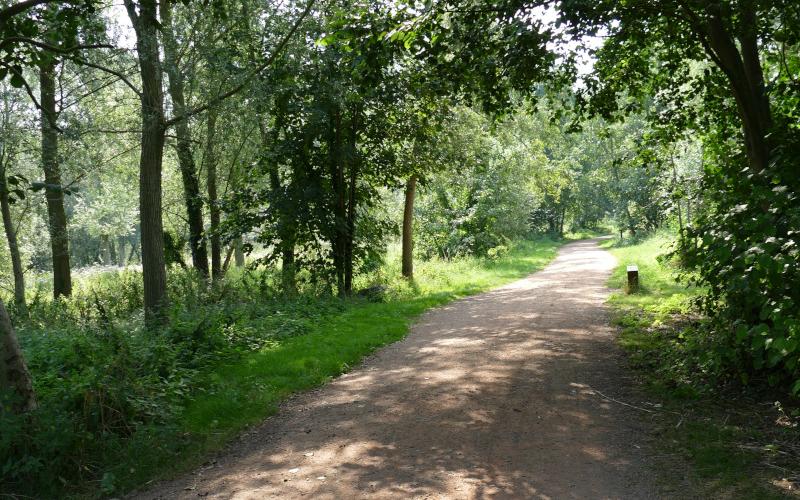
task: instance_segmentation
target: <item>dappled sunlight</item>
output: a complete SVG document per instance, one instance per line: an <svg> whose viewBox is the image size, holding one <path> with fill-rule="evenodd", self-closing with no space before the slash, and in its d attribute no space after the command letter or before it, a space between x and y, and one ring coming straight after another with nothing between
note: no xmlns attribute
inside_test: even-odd
<svg viewBox="0 0 800 500"><path fill-rule="evenodd" d="M479 296L467 298L424 314L407 339L382 349L366 360L363 367L317 390L291 400L279 414L251 433L259 440L239 444L239 454L220 458L227 466L207 468L197 478L193 495L218 492L216 498L262 498L270 496L328 498L396 498L419 497L473 498L617 498L637 490L641 478L638 448L631 445L637 422L595 394L595 387L613 394L618 390L618 360L603 303L607 293L604 283L616 260L589 242L569 244L551 266L536 275Z"/></svg>

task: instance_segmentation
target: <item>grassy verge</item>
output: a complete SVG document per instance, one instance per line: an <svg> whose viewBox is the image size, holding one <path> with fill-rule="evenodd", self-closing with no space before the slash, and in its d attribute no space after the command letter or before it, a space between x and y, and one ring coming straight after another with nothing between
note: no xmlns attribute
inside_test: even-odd
<svg viewBox="0 0 800 500"><path fill-rule="evenodd" d="M631 364L640 377L648 395L660 408L655 430L658 464L661 471L671 471L662 475L664 489L679 497L706 498L783 498L796 495L800 471L797 443L799 439L795 421L764 392L720 383L705 377L702 368L702 353L696 352L704 340L691 338L702 334L694 325L701 319L693 316L689 300L699 292L675 283L675 267L657 260L657 256L667 252L672 238L666 234L660 234L639 242L628 243L612 240L604 243L620 262L610 281L612 287L625 290L625 265L638 264L642 289L636 294L614 293L609 301L614 311L614 322L620 329L619 343L627 350ZM669 484L667 477L686 477L685 484Z"/></svg>
<svg viewBox="0 0 800 500"><path fill-rule="evenodd" d="M608 235L613 234L613 230L604 227L600 227L596 229L574 229L564 234L564 239L572 241L576 240L589 239Z"/></svg>
<svg viewBox="0 0 800 500"><path fill-rule="evenodd" d="M196 465L210 452L219 448L249 425L258 422L275 412L280 402L293 393L320 385L358 364L363 357L380 347L405 337L412 320L426 310L464 296L487 290L540 269L555 256L559 243L548 240L516 243L509 253L493 260L465 259L448 262L439 261L420 263L415 272L416 281L410 284L400 278L399 267L390 265L363 279L362 285L378 282L388 285L384 302L353 299L340 304L337 309L314 319L313 324L304 334L276 340L230 363L218 366L202 378L201 390L195 393L172 426L146 427L139 430L126 446L125 460L110 465L105 474L105 493L117 492L143 485L156 478L168 476Z"/></svg>

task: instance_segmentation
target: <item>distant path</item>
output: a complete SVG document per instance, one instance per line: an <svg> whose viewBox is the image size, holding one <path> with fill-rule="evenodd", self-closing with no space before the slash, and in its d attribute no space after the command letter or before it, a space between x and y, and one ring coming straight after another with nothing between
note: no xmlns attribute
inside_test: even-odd
<svg viewBox="0 0 800 500"><path fill-rule="evenodd" d="M532 498L551 499L654 498L655 491L644 465L642 413L597 395L596 391L623 402L630 394L604 306L608 293L605 284L616 260L590 240L567 244L547 269L509 285L425 313L405 340L382 349L359 368L318 389L293 398L274 416L238 440L210 466L141 494L140 498L289 498L340 499L369 498Z"/></svg>

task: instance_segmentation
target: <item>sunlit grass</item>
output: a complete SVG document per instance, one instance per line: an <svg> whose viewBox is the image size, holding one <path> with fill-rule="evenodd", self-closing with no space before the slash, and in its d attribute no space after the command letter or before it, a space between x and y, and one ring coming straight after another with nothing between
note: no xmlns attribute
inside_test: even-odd
<svg viewBox="0 0 800 500"><path fill-rule="evenodd" d="M748 401L737 403L705 391L702 398L692 385L682 379L687 373L680 371L687 355L682 344L687 315L693 314L691 302L701 291L676 282L678 267L672 262L659 257L669 252L675 237L666 231L639 241L621 241L617 238L601 243L618 258L619 263L608 283L617 290L609 300L614 312L614 323L620 328L619 343L628 353L630 363L644 382L649 396L661 405L660 421L655 421L657 454L662 457L678 457L656 461L661 473L656 475L669 491L684 490L685 485L668 484L674 476L686 474L695 491L685 492L689 497L724 498L784 498L783 493L770 484L771 476L761 466L758 455L740 444L763 440L759 430L746 422L757 422L752 416L764 411ZM626 268L629 264L639 267L640 291L632 294L626 293ZM720 408L728 404L743 405L736 412L721 414ZM685 463L690 469L684 472Z"/></svg>
<svg viewBox="0 0 800 500"><path fill-rule="evenodd" d="M689 299L697 294L697 290L680 283L676 280L679 269L672 263L664 259L660 262L658 258L670 253L675 238L669 233L659 233L639 242L626 242L615 238L604 241L600 245L607 248L619 260L619 266L615 269L609 282L610 286L621 291L612 295L610 302L615 305L626 308L637 307L655 316L658 321L673 313L686 312ZM627 283L627 273L625 268L629 265L637 265L639 272L639 292L630 294L626 293Z"/></svg>
<svg viewBox="0 0 800 500"><path fill-rule="evenodd" d="M200 462L210 451L217 449L248 426L260 421L276 411L280 402L293 393L315 387L357 366L361 359L378 348L401 339L408 333L410 324L424 311L461 297L487 290L527 275L543 267L555 256L559 243L546 239L515 243L507 254L494 260L467 258L450 261L437 260L418 263L415 270L415 280L409 283L400 276L400 265L391 251L389 263L374 274L360 279L359 286L367 286L374 282L389 284L385 302L369 302L363 299L348 299L340 312L331 314L313 326L309 333L275 342L228 365L220 367L207 375L204 389L188 404L175 428L167 431L143 429L131 442L131 460L111 470L122 490L133 487L153 478L184 470Z"/></svg>

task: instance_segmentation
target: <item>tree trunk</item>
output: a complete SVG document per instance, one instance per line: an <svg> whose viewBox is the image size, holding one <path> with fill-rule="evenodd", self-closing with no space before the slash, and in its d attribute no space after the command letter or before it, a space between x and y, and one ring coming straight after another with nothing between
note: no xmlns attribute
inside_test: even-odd
<svg viewBox="0 0 800 500"><path fill-rule="evenodd" d="M13 327L6 309L2 301L0 299L0 389L12 391L17 398L10 411L23 412L34 410L37 404L30 374L27 367ZM0 413L6 410L0 405Z"/></svg>
<svg viewBox="0 0 800 500"><path fill-rule="evenodd" d="M344 249L345 253L345 294L349 296L352 292L352 288L354 271L354 244L356 228L357 184L360 164L357 151L358 119L358 109L354 108L351 112L351 123L349 151L348 157L349 177L348 199L347 206L346 236Z"/></svg>
<svg viewBox="0 0 800 500"><path fill-rule="evenodd" d="M286 203L278 205L280 219L278 233L280 242L281 262L281 282L283 290L288 294L294 294L296 290L296 276L295 257L296 235L295 215L291 211ZM272 192L272 196L276 198L280 196L291 196L294 189L294 179L297 175L293 170L285 193L283 189L278 162L272 161L267 166L269 174L270 187ZM277 149L284 120L284 114L280 108L276 113L274 126L271 137L268 135L266 127L261 126L262 143L265 150L268 148Z"/></svg>
<svg viewBox="0 0 800 500"><path fill-rule="evenodd" d="M683 223L681 202L681 198L676 198L677 212L678 213L679 229L681 236L683 233ZM670 160L672 167L672 184L674 190L678 184L677 171L673 156L671 154Z"/></svg>
<svg viewBox="0 0 800 500"><path fill-rule="evenodd" d="M203 204L192 148L189 125L187 120L180 120L175 126L177 156L182 179L189 231L189 244L191 252L193 265L204 277L209 275L207 247L203 235L204 226L203 217ZM170 1L164 1L161 8L162 25L163 25L165 66L168 78L168 87L175 115L179 116L185 113L186 109L184 91L184 79L179 67L177 43L174 36L174 28L172 24Z"/></svg>
<svg viewBox="0 0 800 500"><path fill-rule="evenodd" d="M215 128L217 116L216 110L212 108L208 110L207 119L207 139L205 157L207 173L207 183L210 217L210 237L211 247L212 279L217 280L222 276L221 245L221 241L219 233L220 217L220 212L217 195L217 162L214 145L215 135Z"/></svg>
<svg viewBox="0 0 800 500"><path fill-rule="evenodd" d="M341 151L342 140L341 133L341 116L339 111L335 110L332 115L331 122L329 153L330 157L330 170L332 189L334 196L334 226L332 230L332 251L337 283L337 294L342 297L346 295L344 276L344 256L345 252L344 248L346 231L346 220L345 185Z"/></svg>
<svg viewBox="0 0 800 500"><path fill-rule="evenodd" d="M124 238L120 237L117 240L117 246L118 250L117 255L117 263L118 267L124 267L126 263L126 242Z"/></svg>
<svg viewBox="0 0 800 500"><path fill-rule="evenodd" d="M763 72L758 54L757 36L756 32L757 26L753 2L743 0L740 4L740 25L738 35L734 37L726 26L724 17L718 3L709 3L706 8L709 15L707 28L709 50L715 63L726 75L736 102L744 133L748 160L753 171L760 172L768 166L770 149L767 138L772 125L771 111L765 88ZM735 39L739 42L738 48Z"/></svg>
<svg viewBox="0 0 800 500"><path fill-rule="evenodd" d="M405 199L402 229L402 276L412 280L413 276L413 216L417 176L413 174L407 182L405 192Z"/></svg>
<svg viewBox="0 0 800 500"><path fill-rule="evenodd" d="M142 128L140 163L140 187L141 252L143 273L145 320L149 324L164 322L164 313L167 303L162 211L162 187L161 182L165 128L163 109L162 78L159 54L158 34L159 26L156 15L156 0L140 0L138 14L132 0L124 0L137 36L137 48L142 85L142 91L140 96Z"/></svg>
<svg viewBox="0 0 800 500"><path fill-rule="evenodd" d="M236 267L243 267L245 264L245 256L244 254L242 237L240 236L234 240L234 259Z"/></svg>
<svg viewBox="0 0 800 500"><path fill-rule="evenodd" d="M691 204L691 198L687 196L686 204L687 202L686 212L687 210L686 221L686 225L691 226L692 219Z"/></svg>
<svg viewBox="0 0 800 500"><path fill-rule="evenodd" d="M110 239L108 235L100 235L101 249L101 258L102 264L107 266L113 264L110 245Z"/></svg>
<svg viewBox="0 0 800 500"><path fill-rule="evenodd" d="M117 259L117 253L116 246L115 242L113 238L109 238L108 243L109 241L109 265L116 265Z"/></svg>
<svg viewBox="0 0 800 500"><path fill-rule="evenodd" d="M41 143L41 155L46 187L45 194L47 204L49 231L51 245L53 272L53 292L54 298L70 295L72 290L67 222L64 206L64 196L61 183L60 168L58 161L58 134L56 126L57 117L55 99L55 62L47 62L40 66Z"/></svg>
<svg viewBox="0 0 800 500"><path fill-rule="evenodd" d="M285 292L291 295L297 292L295 258L295 240L294 235L290 235L286 234L286 238L282 243L282 286Z"/></svg>
<svg viewBox="0 0 800 500"><path fill-rule="evenodd" d="M222 271L223 275L226 273L229 266L232 255L233 255L234 247L232 244L231 246L229 246L222 264Z"/></svg>
<svg viewBox="0 0 800 500"><path fill-rule="evenodd" d="M17 311L23 315L27 314L27 307L26 303L24 275L17 239L17 233L14 227L10 209L9 196L5 165L2 165L0 172L0 210L2 213L3 224L8 243L9 251L11 257L14 280L14 298Z"/></svg>

